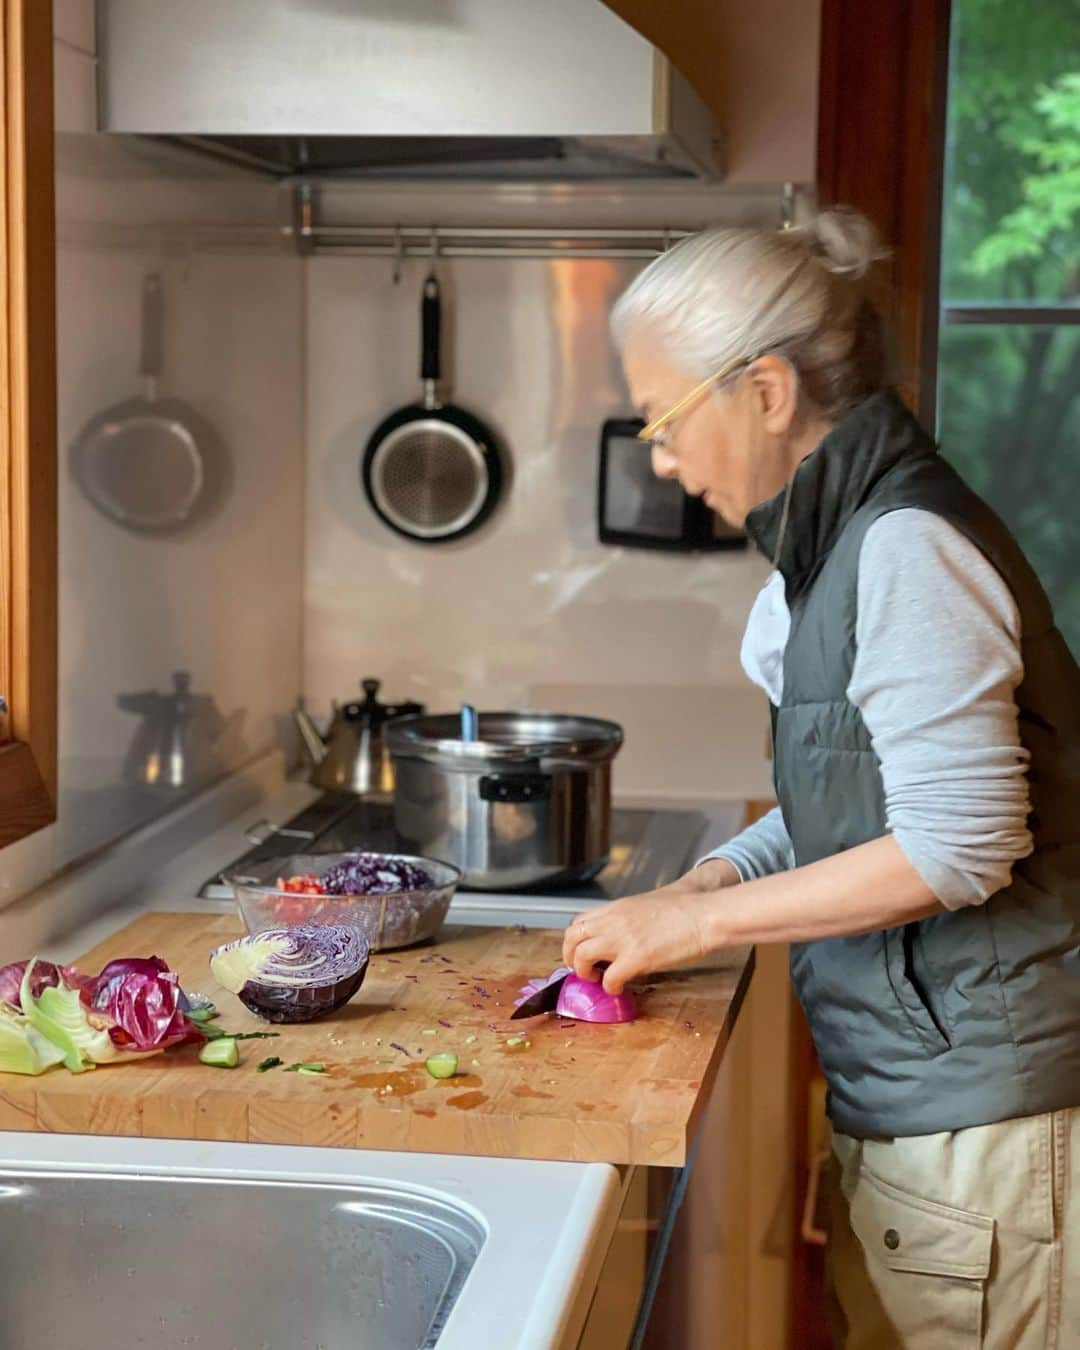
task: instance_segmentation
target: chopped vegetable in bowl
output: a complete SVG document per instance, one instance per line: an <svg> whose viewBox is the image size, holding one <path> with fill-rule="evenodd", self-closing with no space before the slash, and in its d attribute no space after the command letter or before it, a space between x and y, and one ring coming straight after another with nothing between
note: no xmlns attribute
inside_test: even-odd
<svg viewBox="0 0 1080 1350"><path fill-rule="evenodd" d="M322 874L321 883L324 893L332 895L367 895L425 891L431 889L435 883L429 871L419 863L408 858L366 853L360 853L330 867Z"/></svg>
<svg viewBox="0 0 1080 1350"><path fill-rule="evenodd" d="M454 866L437 860L406 855L354 852L300 855L270 859L250 865L244 874L228 877L249 934L293 924L345 924L360 927L374 951L409 945L432 937L441 926L462 873Z"/></svg>

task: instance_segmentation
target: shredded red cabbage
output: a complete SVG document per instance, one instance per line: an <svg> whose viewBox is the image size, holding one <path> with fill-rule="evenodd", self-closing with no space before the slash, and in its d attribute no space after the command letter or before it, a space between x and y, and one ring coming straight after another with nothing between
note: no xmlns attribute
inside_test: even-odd
<svg viewBox="0 0 1080 1350"><path fill-rule="evenodd" d="M425 869L404 859L368 854L359 854L327 869L319 878L324 893L330 895L359 895L390 894L425 890L433 887L434 880Z"/></svg>

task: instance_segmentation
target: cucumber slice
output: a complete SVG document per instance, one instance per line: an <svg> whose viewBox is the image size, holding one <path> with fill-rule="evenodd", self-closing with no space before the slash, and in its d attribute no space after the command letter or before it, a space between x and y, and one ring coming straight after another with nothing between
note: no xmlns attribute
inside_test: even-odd
<svg viewBox="0 0 1080 1350"><path fill-rule="evenodd" d="M446 1079L455 1075L458 1067L458 1057L452 1053L442 1052L429 1057L425 1062L425 1068L432 1077L438 1079Z"/></svg>
<svg viewBox="0 0 1080 1350"><path fill-rule="evenodd" d="M215 1067L228 1068L236 1068L239 1062L239 1057L236 1039L229 1037L220 1037L209 1041L204 1045L199 1054L199 1060L204 1064Z"/></svg>

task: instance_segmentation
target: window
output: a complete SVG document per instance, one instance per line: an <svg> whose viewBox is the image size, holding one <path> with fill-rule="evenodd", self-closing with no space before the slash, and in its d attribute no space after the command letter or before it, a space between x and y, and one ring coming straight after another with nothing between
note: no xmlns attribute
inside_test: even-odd
<svg viewBox="0 0 1080 1350"><path fill-rule="evenodd" d="M33 832L56 818L56 585L55 266L53 203L53 147L51 5L40 0L0 0L0 112L3 141L0 176L4 209L0 219L0 371L4 404L0 424L3 470L0 476L0 721L0 847Z"/></svg>
<svg viewBox="0 0 1080 1350"><path fill-rule="evenodd" d="M1080 656L1080 13L1075 0L1045 0L1018 8L1011 0L953 0L944 198L939 365L939 433L945 453L1011 527L1050 594L1060 626L1074 654Z"/></svg>

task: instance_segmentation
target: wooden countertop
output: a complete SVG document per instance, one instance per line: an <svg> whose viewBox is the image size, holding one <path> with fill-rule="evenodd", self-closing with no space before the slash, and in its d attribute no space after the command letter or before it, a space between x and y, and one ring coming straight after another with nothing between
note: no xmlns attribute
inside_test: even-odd
<svg viewBox="0 0 1080 1350"><path fill-rule="evenodd" d="M706 966L659 975L641 986L642 1017L619 1027L566 1022L551 1015L511 1023L512 999L525 979L546 974L560 962L561 933L550 930L446 927L436 942L373 957L361 990L338 1015L302 1026L267 1027L216 986L207 969L208 952L243 931L234 917L157 912L140 917L74 963L94 972L115 956L159 954L179 973L183 987L208 994L221 1010L220 1024L232 1031L276 1030L279 1039L240 1041L241 1065L233 1071L203 1066L192 1047L75 1076L60 1068L36 1078L0 1074L0 1129L297 1144L680 1167L709 1094L753 970L752 950L726 951ZM325 1063L325 1077L256 1069L257 1062L268 1056ZM458 1055L459 1073L438 1082L425 1073L423 1059L441 1050ZM514 1034L527 1037L528 1045L507 1045Z"/></svg>

